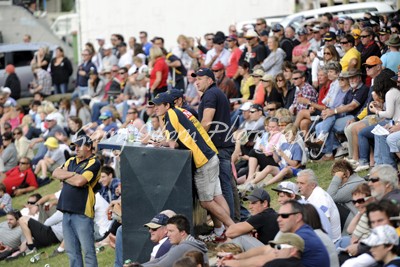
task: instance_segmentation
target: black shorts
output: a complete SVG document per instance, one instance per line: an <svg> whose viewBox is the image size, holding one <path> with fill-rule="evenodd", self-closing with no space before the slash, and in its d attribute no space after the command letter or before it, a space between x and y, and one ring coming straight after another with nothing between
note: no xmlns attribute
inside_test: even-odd
<svg viewBox="0 0 400 267"><path fill-rule="evenodd" d="M257 159L258 165L260 165L260 171L262 171L265 167L269 165L279 167L279 166L275 161L273 158L273 156L267 156L261 151L253 149L253 150L250 151L249 156L249 157L253 157Z"/></svg>
<svg viewBox="0 0 400 267"><path fill-rule="evenodd" d="M33 242L34 246L38 248L42 247L46 247L60 242L54 233L51 227L43 224L31 218L28 222L28 226L31 232L33 238Z"/></svg>

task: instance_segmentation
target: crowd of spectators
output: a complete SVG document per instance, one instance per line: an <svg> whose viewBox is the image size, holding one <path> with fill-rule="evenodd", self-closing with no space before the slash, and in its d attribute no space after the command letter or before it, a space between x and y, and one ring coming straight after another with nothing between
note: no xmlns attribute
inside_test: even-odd
<svg viewBox="0 0 400 267"><path fill-rule="evenodd" d="M86 43L76 73L76 87L72 95L66 95L73 70L72 64L59 46L52 57L47 47L40 48L32 60L31 66L34 77L28 88L33 97L27 110L18 105L21 87L13 65L6 66L7 79L0 93L1 152L0 157L0 216L7 216L8 227L0 223L0 259L12 260L25 255L37 255L37 249L54 244L59 244L51 256L56 256L66 251L73 266L80 260L95 265L95 251L100 252L108 244L116 249L115 266L122 266L121 181L119 151L97 150L98 143L118 133L148 146L188 149L193 152L194 182L201 205L212 217L215 227L209 235L199 236L199 241L192 236L188 219L171 211L161 212L145 225L149 230L151 239L156 245L145 266L208 266L206 242L222 243L217 248L217 266L374 266L383 262L383 266L400 266L398 255L399 237L396 231L400 201L397 161L400 157L400 54L399 19L396 14L389 17L365 13L363 19L356 21L350 17L335 18L328 12L317 20L306 21L297 29L290 25L285 28L279 24L269 27L263 18L238 30L232 24L227 35L221 31L205 34L204 39L178 35L176 47L167 52L162 37L156 36L150 39L146 31L139 32L140 43L134 36L128 39L117 33L107 38L99 35L96 44ZM71 227L63 229L79 209L71 210L65 194L83 187L89 192L81 213L95 224L91 245L80 239L86 257L77 257L71 246ZM325 190L318 185L318 176L306 166L310 158L321 161L333 161L331 185ZM51 177L63 181L63 189L42 196L33 193L37 188L52 182ZM12 197L30 193L25 209L20 212L12 209ZM94 164L88 168L92 176L71 169L81 156ZM276 211L271 207L271 196L264 188L271 185L277 194L280 209ZM214 121L226 125L226 133L217 133ZM250 216L240 204L241 200L249 201ZM357 173L371 169L367 178L361 178ZM296 183L283 181L295 177ZM57 101L52 100L52 94L60 97Z"/></svg>

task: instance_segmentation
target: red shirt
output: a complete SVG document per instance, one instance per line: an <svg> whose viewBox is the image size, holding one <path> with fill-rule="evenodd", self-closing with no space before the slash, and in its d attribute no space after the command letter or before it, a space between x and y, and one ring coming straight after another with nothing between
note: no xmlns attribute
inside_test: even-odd
<svg viewBox="0 0 400 267"><path fill-rule="evenodd" d="M324 99L328 92L330 87L331 81L328 81L326 86L321 87L319 91L319 94L317 103L320 105L326 106L322 103L323 98Z"/></svg>
<svg viewBox="0 0 400 267"><path fill-rule="evenodd" d="M25 175L27 175L26 179L26 183L37 188L38 188L38 186L36 178L31 168L28 169L22 172L20 171L19 166L17 166L13 168L6 172L6 176L4 180L3 179L3 183L6 187L6 192L10 194L12 194L12 187L17 187L21 185L25 177Z"/></svg>
<svg viewBox="0 0 400 267"><path fill-rule="evenodd" d="M238 65L242 52L239 48L235 48L232 52L229 59L229 63L227 67L226 68L226 75L230 78L231 78L236 74L238 67Z"/></svg>
<svg viewBox="0 0 400 267"><path fill-rule="evenodd" d="M162 88L167 86L167 82L169 69L167 64L166 64L164 56L159 58L157 58L154 63L153 68L150 75L150 86L151 88L156 79L156 74L159 70L162 74L162 78L160 83L157 87L156 89Z"/></svg>

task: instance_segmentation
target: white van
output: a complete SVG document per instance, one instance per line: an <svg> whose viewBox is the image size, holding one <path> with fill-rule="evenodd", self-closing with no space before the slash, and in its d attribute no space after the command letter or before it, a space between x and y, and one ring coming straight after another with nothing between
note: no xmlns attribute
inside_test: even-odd
<svg viewBox="0 0 400 267"><path fill-rule="evenodd" d="M395 11L389 4L382 2L366 2L360 3L333 6L317 9L300 12L288 16L279 23L285 27L289 25L299 28L302 23L308 20L312 19L316 19L321 16L325 13L329 12L335 17L339 17L348 16L354 19L358 19L362 18L365 12L369 12L375 14L387 13L391 13Z"/></svg>
<svg viewBox="0 0 400 267"><path fill-rule="evenodd" d="M71 13L73 14L69 14L58 16L51 26L51 30L61 39L68 43L69 45L72 41L71 40L71 33L74 32L78 32L79 30L79 15L76 13Z"/></svg>

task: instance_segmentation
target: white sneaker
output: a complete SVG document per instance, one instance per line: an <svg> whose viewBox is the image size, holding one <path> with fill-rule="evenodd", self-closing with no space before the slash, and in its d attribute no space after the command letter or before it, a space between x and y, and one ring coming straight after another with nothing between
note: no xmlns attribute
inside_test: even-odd
<svg viewBox="0 0 400 267"><path fill-rule="evenodd" d="M358 172L359 172L367 170L370 168L369 164L365 164L367 165L360 165L353 171Z"/></svg>
<svg viewBox="0 0 400 267"><path fill-rule="evenodd" d="M337 158L348 154L348 148L341 146L339 147L338 147L336 151L335 158Z"/></svg>

